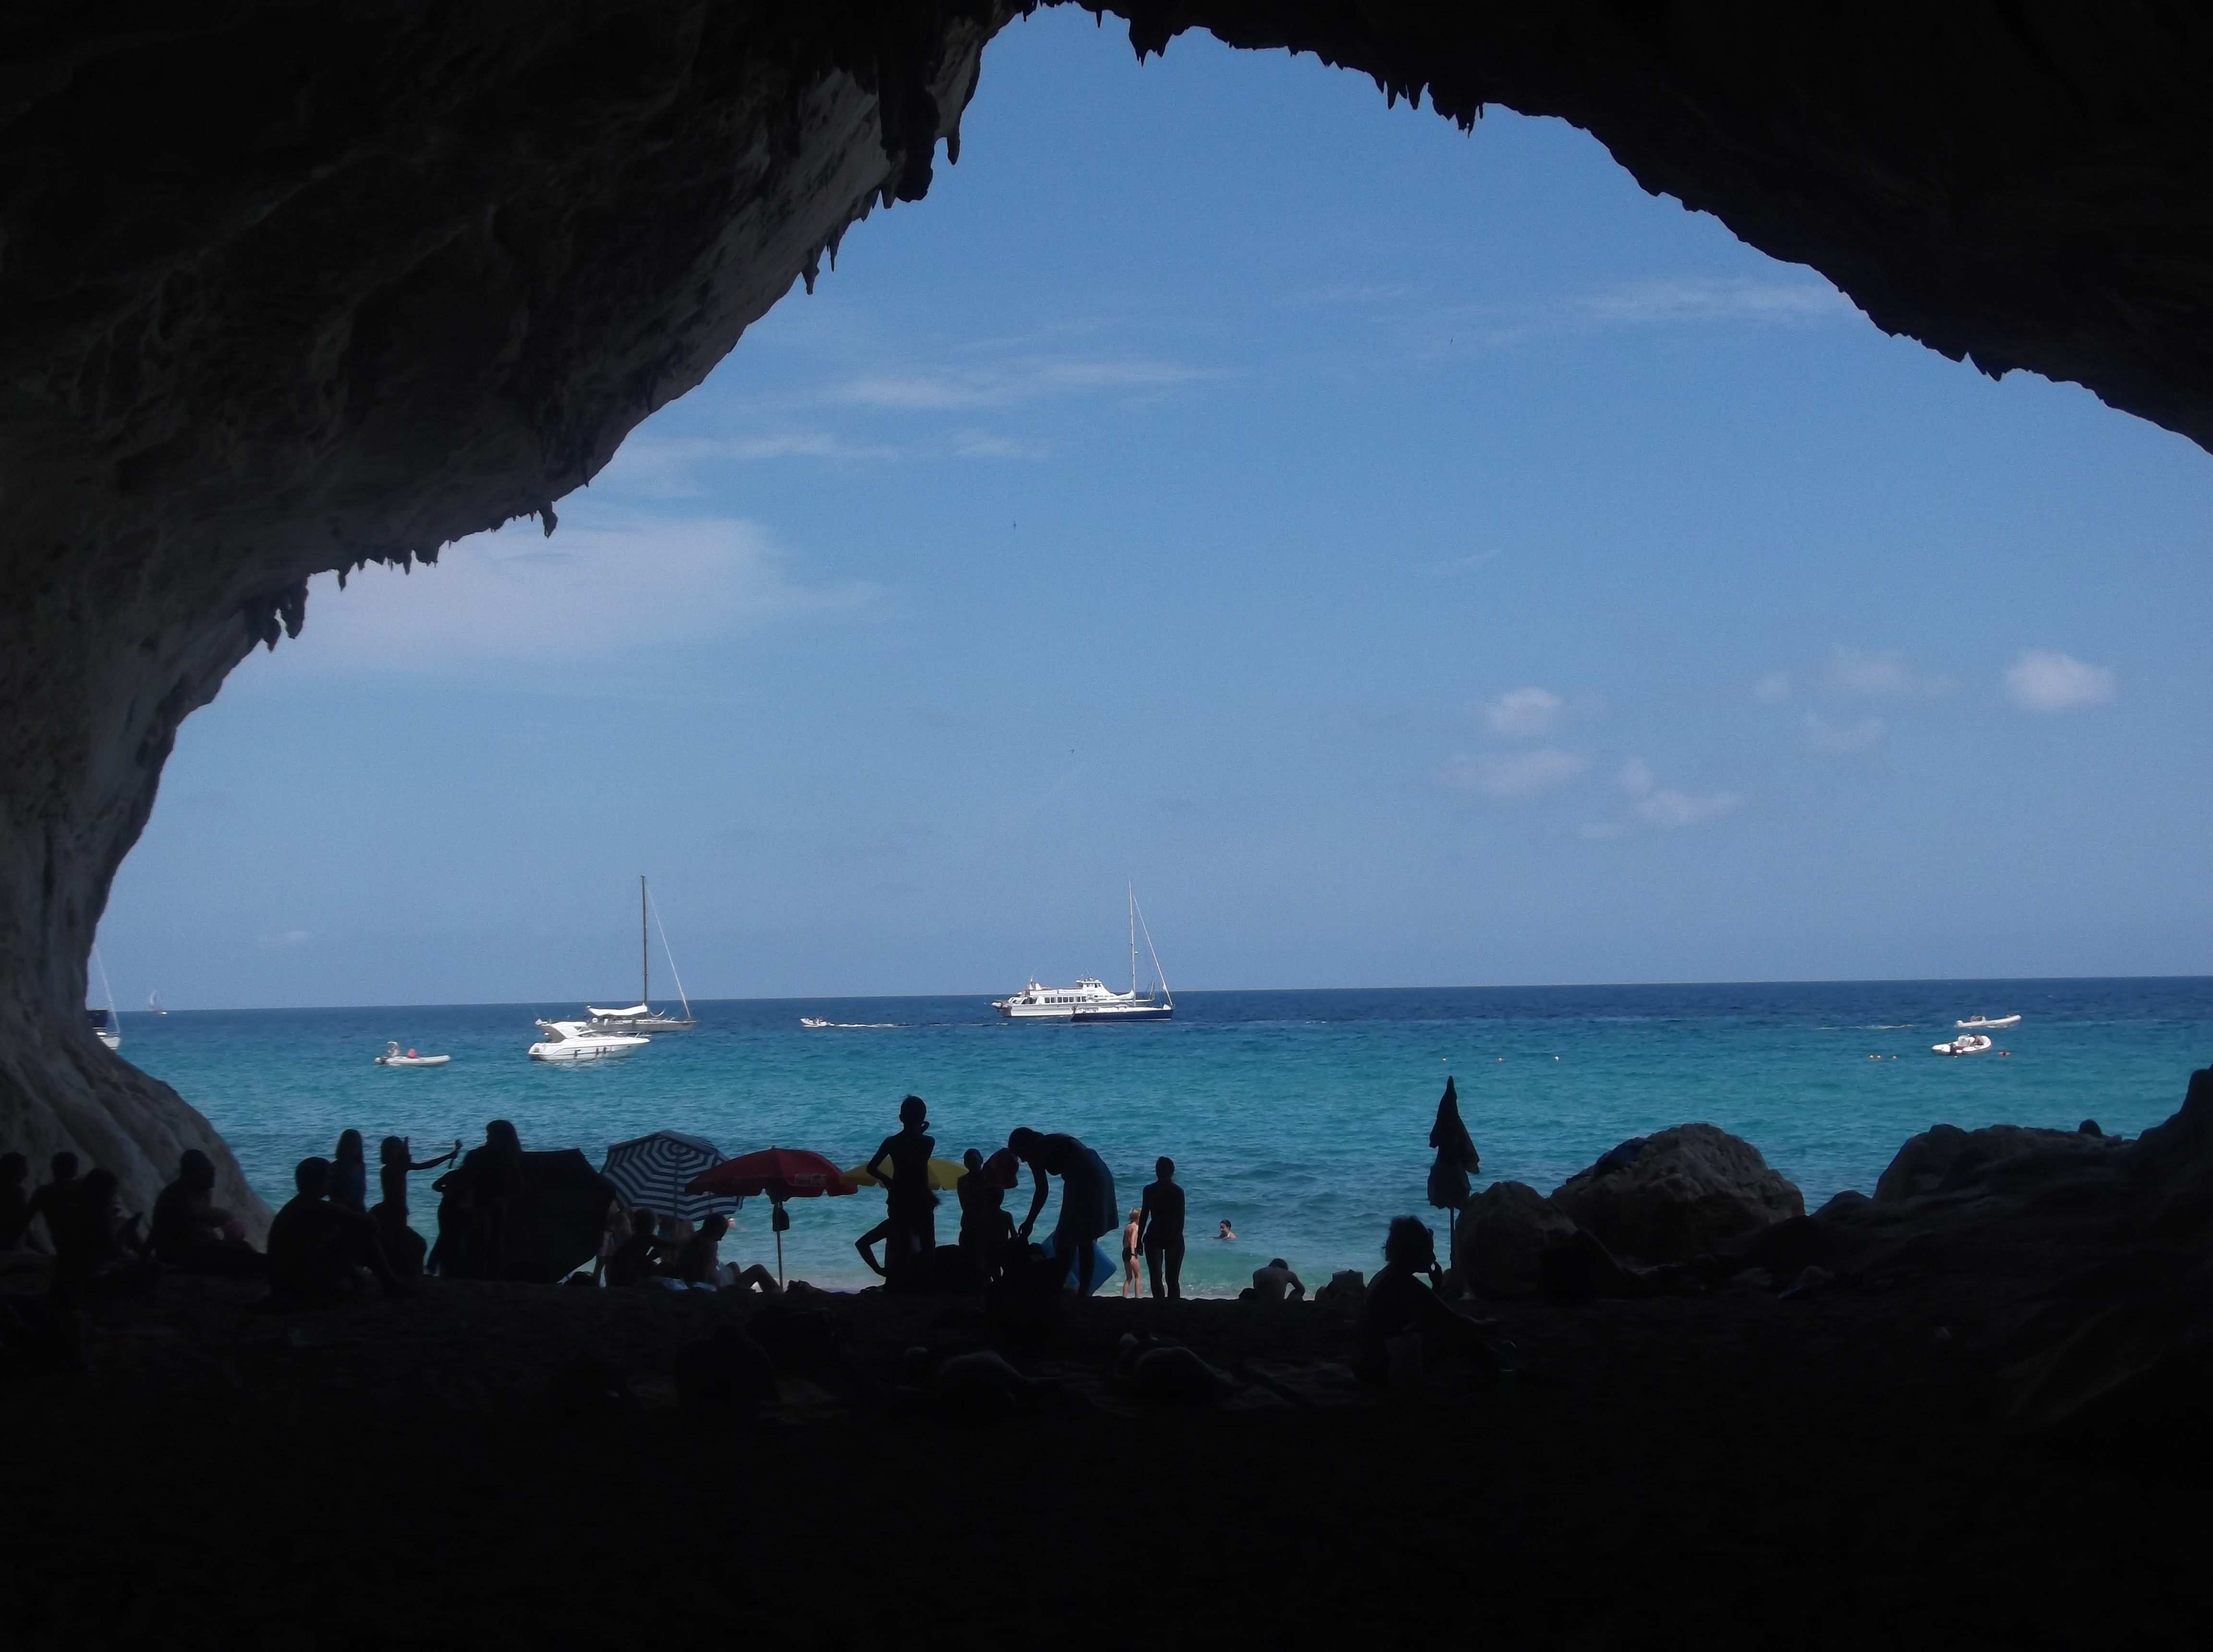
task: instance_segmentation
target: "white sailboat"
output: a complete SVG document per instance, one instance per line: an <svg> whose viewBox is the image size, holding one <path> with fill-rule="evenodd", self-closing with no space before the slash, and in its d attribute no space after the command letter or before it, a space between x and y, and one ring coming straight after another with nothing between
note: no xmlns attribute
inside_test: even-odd
<svg viewBox="0 0 2213 1652"><path fill-rule="evenodd" d="M690 1031L697 1026L680 982L665 932L650 902L646 877L641 874L641 992L639 1003L627 1008L607 1009L587 1005L588 1025L593 1030L613 1033ZM656 1011L650 1006L649 969L649 911L655 924L661 927L664 952L684 1009L681 1016Z"/></svg>
<svg viewBox="0 0 2213 1652"><path fill-rule="evenodd" d="M2018 1026L2023 1018L2018 1014L1993 1018L1978 1014L1966 1019L1955 1021L1955 1027L1959 1029L1982 1032L2006 1029Z"/></svg>
<svg viewBox="0 0 2213 1652"><path fill-rule="evenodd" d="M112 1052L119 1051L121 1041L119 1018L115 1007L112 987L96 945L92 954L94 963L100 974L106 999L105 1009L88 1008L86 1013L88 1024L101 1043Z"/></svg>
<svg viewBox="0 0 2213 1652"><path fill-rule="evenodd" d="M168 1013L160 1003L157 992L150 991L148 997L148 1008L150 1013L157 1016L166 1016Z"/></svg>
<svg viewBox="0 0 2213 1652"><path fill-rule="evenodd" d="M1096 978L1082 978L1070 988L1045 987L1033 978L1022 991L991 1005L1005 1019L1058 1021L1085 1024L1111 1022L1164 1021L1172 1018L1174 1005L1151 938L1131 887L1128 894L1131 988L1126 994L1114 992ZM1159 996L1138 991L1137 939L1142 929L1159 984Z"/></svg>

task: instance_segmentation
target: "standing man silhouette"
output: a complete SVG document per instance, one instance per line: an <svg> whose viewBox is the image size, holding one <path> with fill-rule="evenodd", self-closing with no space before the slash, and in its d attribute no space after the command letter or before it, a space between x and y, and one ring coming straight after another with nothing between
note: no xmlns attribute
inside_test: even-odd
<svg viewBox="0 0 2213 1652"><path fill-rule="evenodd" d="M1180 1269L1185 1253L1186 1192L1174 1180L1175 1166L1172 1158L1162 1156L1156 1160L1156 1180L1143 1190L1138 1227L1138 1240L1147 1259L1152 1296L1180 1299ZM1163 1265L1167 1287L1163 1292Z"/></svg>

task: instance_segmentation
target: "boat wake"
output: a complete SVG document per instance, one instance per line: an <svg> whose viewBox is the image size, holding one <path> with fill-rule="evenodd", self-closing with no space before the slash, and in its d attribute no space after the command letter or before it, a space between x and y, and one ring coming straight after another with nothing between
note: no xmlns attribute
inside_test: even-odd
<svg viewBox="0 0 2213 1652"><path fill-rule="evenodd" d="M905 1024L887 1022L875 1023L850 1023L837 1022L821 1018L803 1016L799 1019L799 1024L803 1027L810 1029L845 1030L879 1030L897 1029Z"/></svg>

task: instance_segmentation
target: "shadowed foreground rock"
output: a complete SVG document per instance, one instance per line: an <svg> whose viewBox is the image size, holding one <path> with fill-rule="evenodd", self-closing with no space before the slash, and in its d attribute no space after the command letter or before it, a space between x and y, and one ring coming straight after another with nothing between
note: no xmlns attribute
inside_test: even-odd
<svg viewBox="0 0 2213 1652"><path fill-rule="evenodd" d="M1551 1202L1619 1256L1646 1263L1686 1262L1786 1219L1805 1214L1800 1190L1769 1167L1755 1146L1710 1125L1694 1122L1619 1145L1554 1192Z"/></svg>

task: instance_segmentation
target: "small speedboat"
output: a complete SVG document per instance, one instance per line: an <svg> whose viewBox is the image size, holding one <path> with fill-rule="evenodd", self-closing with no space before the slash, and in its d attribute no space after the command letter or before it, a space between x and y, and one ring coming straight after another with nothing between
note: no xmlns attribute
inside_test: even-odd
<svg viewBox="0 0 2213 1652"><path fill-rule="evenodd" d="M1980 1032L2007 1029L2020 1025L2021 1016L2017 1014L2001 1017L1992 1018L1978 1015L1955 1021L1955 1028Z"/></svg>
<svg viewBox="0 0 2213 1652"><path fill-rule="evenodd" d="M802 1016L799 1020L799 1023L803 1028L816 1029L828 1027L833 1024L826 1018L809 1016Z"/></svg>
<svg viewBox="0 0 2213 1652"><path fill-rule="evenodd" d="M412 1046L403 1052L396 1041L387 1041L385 1052L374 1058L375 1064L386 1067L402 1068L427 1068L442 1066L449 1063L452 1058L448 1054L420 1055Z"/></svg>
<svg viewBox="0 0 2213 1652"><path fill-rule="evenodd" d="M1965 1033L1951 1041L1933 1045L1931 1052L1954 1057L1987 1052L1992 1048L1993 1040L1986 1035Z"/></svg>
<svg viewBox="0 0 2213 1652"><path fill-rule="evenodd" d="M652 1041L643 1035L606 1033L596 1030L589 1024L573 1021L552 1021L540 1020L535 1023L547 1036L528 1046L530 1058L548 1062L580 1063L626 1057Z"/></svg>

